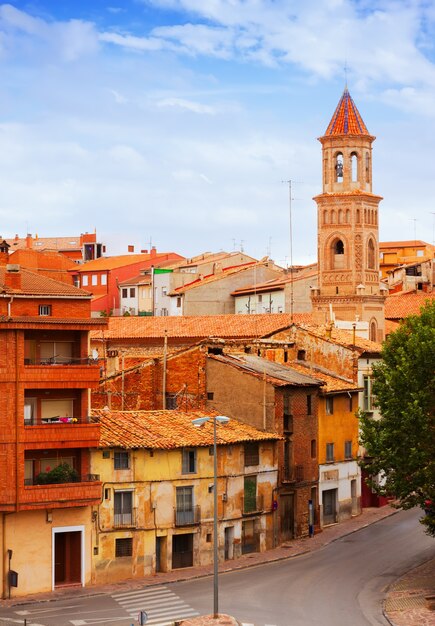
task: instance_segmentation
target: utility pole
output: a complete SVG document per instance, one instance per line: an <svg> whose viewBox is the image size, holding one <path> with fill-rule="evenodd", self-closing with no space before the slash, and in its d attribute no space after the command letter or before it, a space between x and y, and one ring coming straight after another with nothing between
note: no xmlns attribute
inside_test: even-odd
<svg viewBox="0 0 435 626"><path fill-rule="evenodd" d="M289 180L280 182L288 184L289 192L289 220L290 258L290 270L291 274L290 291L290 308L291 322L293 322L294 298L293 272L293 243L292 220L292 181L290 178Z"/></svg>

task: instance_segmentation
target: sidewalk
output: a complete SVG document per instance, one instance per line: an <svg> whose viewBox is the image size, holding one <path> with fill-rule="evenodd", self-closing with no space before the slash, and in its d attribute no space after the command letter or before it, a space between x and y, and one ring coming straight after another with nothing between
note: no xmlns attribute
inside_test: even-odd
<svg viewBox="0 0 435 626"><path fill-rule="evenodd" d="M433 597L435 593L435 559L432 559L407 573L394 583L390 587L384 603L384 614L389 621L394 626L435 626L435 610L430 610L425 599L431 593Z"/></svg>
<svg viewBox="0 0 435 626"><path fill-rule="evenodd" d="M276 561L287 559L318 550L342 537L350 534L396 513L397 511L388 505L380 508L372 508L364 509L362 514L341 523L326 527L323 531L311 538L296 539L283 544L279 547L262 553L251 553L230 561L226 561L219 564L219 573L242 569ZM83 587L64 587L51 592L30 595L9 600L0 600L0 607L8 607L32 603L97 595L140 589L145 587L165 584L209 576L213 575L213 565L179 569L164 573L158 573L154 575L136 579L130 579L120 582L107 585Z"/></svg>

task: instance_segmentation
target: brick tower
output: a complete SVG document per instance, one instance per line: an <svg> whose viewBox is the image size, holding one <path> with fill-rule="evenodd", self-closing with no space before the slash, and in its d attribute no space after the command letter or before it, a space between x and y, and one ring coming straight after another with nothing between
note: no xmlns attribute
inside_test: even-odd
<svg viewBox="0 0 435 626"><path fill-rule="evenodd" d="M328 321L332 310L336 320L354 321L360 320L369 322L369 338L378 342L384 338L384 297L379 274L378 204L382 198L372 193L372 144L375 139L368 131L346 87L324 135L318 139L322 145L322 167L323 192L314 198L318 208L318 248L319 286L312 294L313 311L317 314L318 321Z"/></svg>

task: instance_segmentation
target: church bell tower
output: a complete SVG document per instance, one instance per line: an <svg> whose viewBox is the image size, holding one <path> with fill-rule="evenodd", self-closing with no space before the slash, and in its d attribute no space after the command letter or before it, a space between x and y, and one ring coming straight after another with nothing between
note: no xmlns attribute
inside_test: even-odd
<svg viewBox="0 0 435 626"><path fill-rule="evenodd" d="M346 87L325 133L319 140L322 145L322 193L314 198L318 211L318 250L319 286L312 293L313 310L319 322L329 321L332 310L335 319L352 322L359 320L368 321L370 340L381 341L384 337L384 294L380 283L379 262L378 206L382 198L372 193L372 144L375 139L368 131Z"/></svg>

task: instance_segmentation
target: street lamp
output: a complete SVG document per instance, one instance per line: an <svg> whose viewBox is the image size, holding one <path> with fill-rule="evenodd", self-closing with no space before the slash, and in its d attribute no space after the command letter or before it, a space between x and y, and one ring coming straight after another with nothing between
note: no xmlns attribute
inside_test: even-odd
<svg viewBox="0 0 435 626"><path fill-rule="evenodd" d="M218 619L218 543L217 520L218 511L217 490L217 446L216 423L225 424L229 422L230 418L223 416L207 416L192 420L192 424L197 427L200 427L207 422L211 420L213 421L213 457L214 461L213 482L214 503L213 520L213 554L214 576L213 575L214 584L213 605L214 619Z"/></svg>

